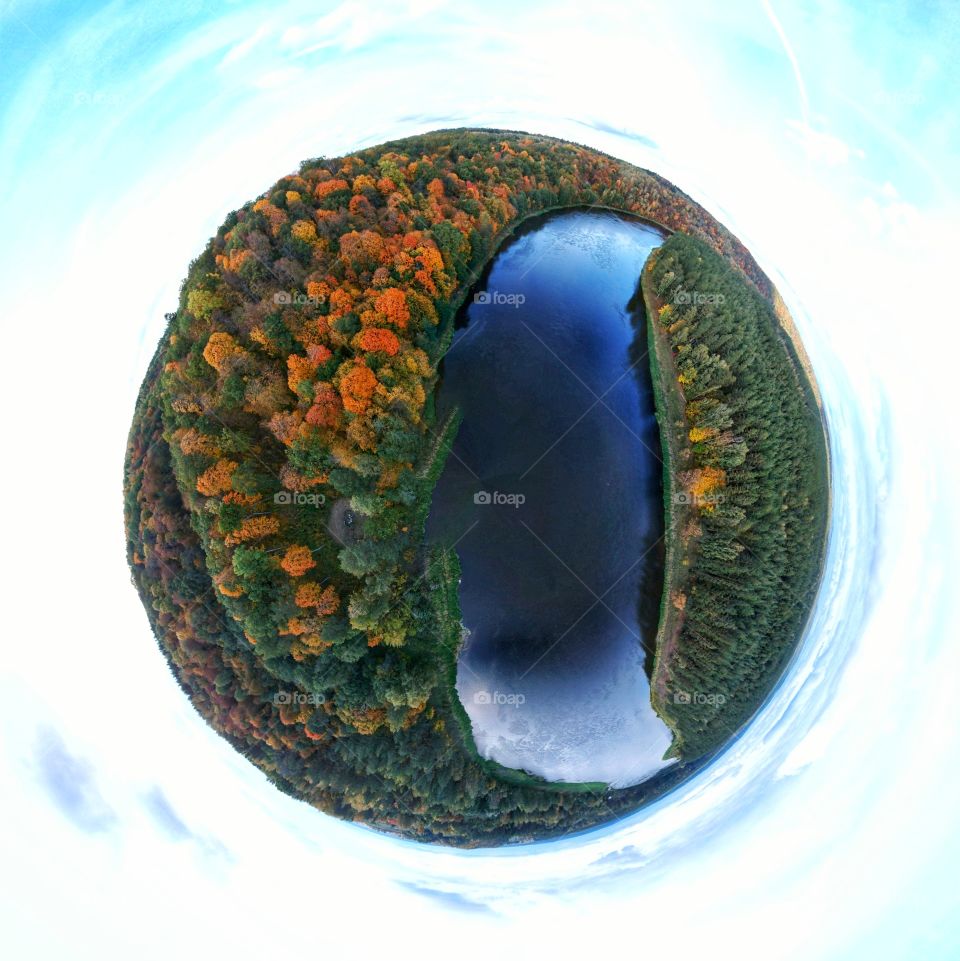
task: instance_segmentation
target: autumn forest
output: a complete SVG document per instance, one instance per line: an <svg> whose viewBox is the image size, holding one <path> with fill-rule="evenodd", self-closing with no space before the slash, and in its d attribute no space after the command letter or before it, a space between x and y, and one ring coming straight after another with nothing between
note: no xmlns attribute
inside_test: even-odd
<svg viewBox="0 0 960 961"><path fill-rule="evenodd" d="M519 132L449 129L390 143L338 158L314 158L228 218L190 268L140 392L127 449L124 483L128 562L158 642L175 678L200 715L283 791L329 814L420 840L470 846L523 841L582 830L634 809L686 777L747 720L793 650L816 590L827 505L826 453L817 402L796 348L779 327L772 285L742 244L697 204L663 178L582 146ZM665 486L673 550L663 608L654 703L674 731L676 764L652 782L617 791L553 785L499 767L477 756L450 677L457 650L456 558L426 550L424 528L432 493L458 424L438 419L434 401L440 362L451 341L458 309L503 239L532 214L575 205L612 208L655 222L676 233L650 259L642 290L659 345L661 430L672 449L673 473ZM675 690L734 691L732 708L677 703ZM691 290L724 295L705 302L684 300Z"/></svg>

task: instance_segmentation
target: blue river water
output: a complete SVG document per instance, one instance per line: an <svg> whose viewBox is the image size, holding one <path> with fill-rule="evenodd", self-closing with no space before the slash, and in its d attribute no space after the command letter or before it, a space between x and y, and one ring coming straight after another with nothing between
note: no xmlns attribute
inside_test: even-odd
<svg viewBox="0 0 960 961"><path fill-rule="evenodd" d="M430 540L454 545L463 565L460 598L464 624L469 633L458 663L457 688L481 755L554 781L603 781L618 786L636 784L662 769L671 734L650 706L647 674L662 591L663 542L662 467L645 346L643 310L634 298L642 264L665 237L659 229L608 211L576 210L550 214L528 223L498 252L462 314L453 345L444 359L438 401L441 417L457 406L464 418L435 493L428 526Z"/></svg>

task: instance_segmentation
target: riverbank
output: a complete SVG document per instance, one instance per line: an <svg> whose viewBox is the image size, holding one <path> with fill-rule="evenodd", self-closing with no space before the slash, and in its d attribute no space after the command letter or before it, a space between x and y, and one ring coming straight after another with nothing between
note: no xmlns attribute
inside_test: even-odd
<svg viewBox="0 0 960 961"><path fill-rule="evenodd" d="M752 290L699 240L676 235L650 256L641 277L655 400L664 461L665 545L664 591L651 674L651 704L675 734L668 756L695 758L714 751L749 722L781 677L802 636L821 577L829 514L829 471L822 409L788 314ZM690 289L709 299L690 307ZM724 338L724 330L736 329L736 339Z"/></svg>
<svg viewBox="0 0 960 961"><path fill-rule="evenodd" d="M674 734L674 740L665 757L679 756L682 741L675 720L670 716L666 666L675 650L683 619L683 608L678 606L690 563L679 534L691 518L692 513L680 494L682 489L677 480L678 470L689 464L691 456L684 410L685 401L677 379L676 365L666 334L659 323L659 302L650 286L649 273L655 250L642 269L640 285L646 320L647 346L656 415L660 431L663 472L662 482L664 506L664 554L663 587L650 682L651 704Z"/></svg>
<svg viewBox="0 0 960 961"><path fill-rule="evenodd" d="M444 328L439 339L439 346L433 362L439 363L450 348L455 331L456 317L485 271L489 269L501 248L524 228L533 226L536 220L559 212L586 211L606 211L654 227L669 236L674 233L673 229L653 219L619 207L600 204L571 204L567 203L531 210L521 215L501 228L491 241L491 247L482 264L478 265L459 285L445 307Z"/></svg>

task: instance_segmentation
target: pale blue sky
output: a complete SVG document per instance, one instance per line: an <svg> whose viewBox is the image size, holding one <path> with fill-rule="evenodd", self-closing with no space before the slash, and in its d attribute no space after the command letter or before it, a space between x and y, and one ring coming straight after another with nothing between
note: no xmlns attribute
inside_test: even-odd
<svg viewBox="0 0 960 961"><path fill-rule="evenodd" d="M960 956L957 679L957 454L951 422L957 307L952 287L958 220L958 9L955 4L825 2L411 3L5 3L0 14L0 203L5 214L0 279L5 295L7 613L2 678L0 947L9 958L196 958L202 950L246 958L297 952L361 959L488 958L495 952L567 958L622 944L663 956L807 959L950 959ZM747 734L706 772L661 803L610 829L522 850L466 853L423 848L328 819L280 794L199 720L166 670L124 566L120 492L122 456L133 399L188 264L227 213L309 158L436 127L473 124L519 128L575 139L664 173L716 213L751 247L794 308L828 404L837 492L827 576L810 631L789 676Z"/></svg>

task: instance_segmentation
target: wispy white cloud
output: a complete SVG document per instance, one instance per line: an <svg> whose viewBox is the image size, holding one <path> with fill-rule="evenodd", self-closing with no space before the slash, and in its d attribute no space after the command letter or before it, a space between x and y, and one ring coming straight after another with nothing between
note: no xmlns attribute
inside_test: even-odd
<svg viewBox="0 0 960 961"><path fill-rule="evenodd" d="M40 731L35 756L34 768L41 787L59 810L81 831L93 834L112 830L119 822L116 813L103 797L97 784L96 772L90 761L71 754L59 733L48 728Z"/></svg>
<svg viewBox="0 0 960 961"><path fill-rule="evenodd" d="M853 147L837 136L814 128L803 122L795 120L787 121L791 139L802 146L811 161L832 166L847 164L852 158L863 159L867 155L861 148Z"/></svg>

